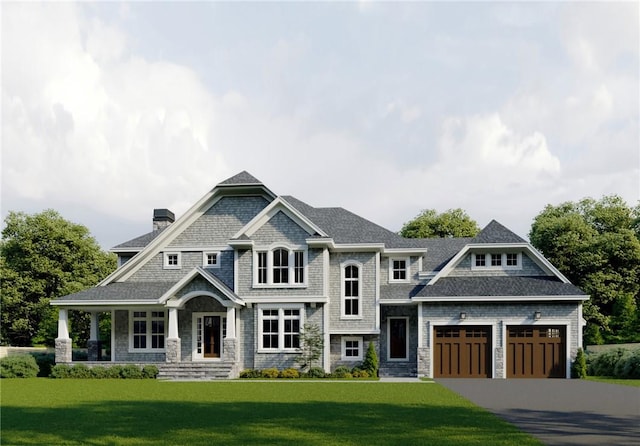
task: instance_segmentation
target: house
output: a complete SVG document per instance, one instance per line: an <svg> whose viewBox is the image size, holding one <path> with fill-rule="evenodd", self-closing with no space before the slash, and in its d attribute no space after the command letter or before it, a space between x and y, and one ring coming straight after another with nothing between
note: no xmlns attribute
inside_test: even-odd
<svg viewBox="0 0 640 446"><path fill-rule="evenodd" d="M68 310L83 310L92 313L89 361L99 360L98 319L103 312L111 313L111 362L120 363L156 363L166 376L179 376L181 372L212 377L237 377L242 369L285 368L295 366L303 324L316 324L324 334L324 348L320 365L328 372L340 365L357 366L369 343L374 343L380 359L380 376L475 377L498 378L569 377L570 364L582 342L582 303L589 298L527 242L494 220L474 238L406 239L342 208L315 208L291 196L278 196L246 171L219 183L178 219L167 209L154 210L154 231L112 248L119 256L119 268L94 288L59 298L51 303L59 308L56 362L71 363Z"/></svg>

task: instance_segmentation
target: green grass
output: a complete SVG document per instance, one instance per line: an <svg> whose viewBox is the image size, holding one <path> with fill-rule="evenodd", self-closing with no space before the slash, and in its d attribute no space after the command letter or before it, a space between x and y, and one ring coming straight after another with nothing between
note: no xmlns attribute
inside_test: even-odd
<svg viewBox="0 0 640 446"><path fill-rule="evenodd" d="M590 381L594 381L613 384L623 385L636 387L640 387L640 379L622 379L610 377L598 376L590 376L585 379Z"/></svg>
<svg viewBox="0 0 640 446"><path fill-rule="evenodd" d="M290 444L323 446L328 445L541 445L538 441L438 384L408 383L292 381L274 382L231 381L223 382L166 382L150 380L59 380L37 378L33 379L5 379L1 381L1 445L35 444L60 445L79 444L102 445L212 445L271 445Z"/></svg>

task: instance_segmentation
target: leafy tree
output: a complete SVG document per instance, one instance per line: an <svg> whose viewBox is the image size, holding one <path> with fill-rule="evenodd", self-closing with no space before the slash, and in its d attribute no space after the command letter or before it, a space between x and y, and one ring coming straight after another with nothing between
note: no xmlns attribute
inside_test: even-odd
<svg viewBox="0 0 640 446"><path fill-rule="evenodd" d="M57 311L49 305L51 299L83 290L95 284L116 268L116 255L103 252L86 227L67 221L55 210L47 210L31 215L20 212L10 212L6 218L0 245L0 286L2 310L0 334L1 343L27 347L34 342L43 342L52 345L57 333ZM72 334L76 342L86 341L88 334L88 316L81 312L72 312Z"/></svg>
<svg viewBox="0 0 640 446"><path fill-rule="evenodd" d="M295 362L299 364L302 370L312 367L314 362L318 360L322 354L324 343L324 338L319 326L316 324L304 324L303 329L300 334L300 346L299 351L301 354L296 358Z"/></svg>
<svg viewBox="0 0 640 446"><path fill-rule="evenodd" d="M584 338L586 344L607 342L611 343L640 341L640 242L637 235L640 206L632 210L619 196L607 196L598 201L588 198L576 203L568 202L555 206L549 205L535 218L529 235L531 243L539 250L571 281L592 297L584 306L584 316L588 323Z"/></svg>
<svg viewBox="0 0 640 446"><path fill-rule="evenodd" d="M478 224L468 216L464 210L458 208L448 210L440 214L434 209L428 209L424 210L412 220L404 224L400 232L403 237L412 238L431 238L454 237L474 237L480 230Z"/></svg>

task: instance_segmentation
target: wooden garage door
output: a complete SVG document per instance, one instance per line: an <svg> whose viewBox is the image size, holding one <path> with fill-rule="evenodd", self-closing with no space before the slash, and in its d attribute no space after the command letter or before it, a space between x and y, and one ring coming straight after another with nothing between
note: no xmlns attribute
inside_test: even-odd
<svg viewBox="0 0 640 446"><path fill-rule="evenodd" d="M491 326L471 326L453 327L443 326L434 328L434 377L455 377L466 378L491 377Z"/></svg>
<svg viewBox="0 0 640 446"><path fill-rule="evenodd" d="M564 326L508 326L507 373L507 378L566 378L566 335Z"/></svg>

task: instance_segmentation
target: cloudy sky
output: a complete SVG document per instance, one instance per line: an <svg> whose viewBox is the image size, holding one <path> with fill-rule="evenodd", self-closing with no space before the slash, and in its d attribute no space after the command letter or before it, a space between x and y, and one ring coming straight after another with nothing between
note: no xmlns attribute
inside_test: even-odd
<svg viewBox="0 0 640 446"><path fill-rule="evenodd" d="M634 206L640 198L639 70L639 3L387 3L365 2L341 3L2 3L2 183L2 219L11 210L33 213L52 207L68 219L86 225L104 249L151 230L152 208L168 207L179 215L220 181L246 169L278 194L292 195L314 206L341 206L395 231L425 208L463 208L482 226L494 218L526 237L533 219L546 205L617 193Z"/></svg>

